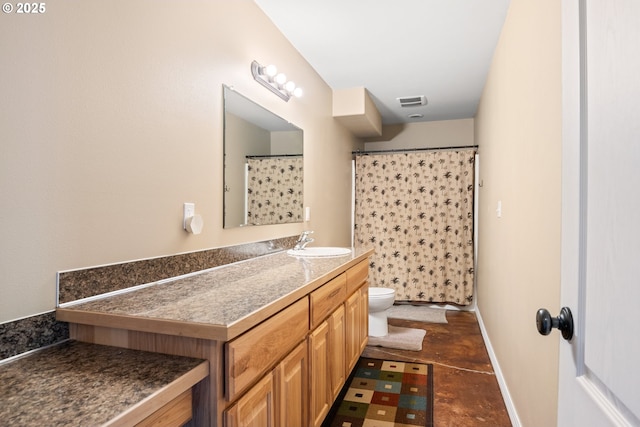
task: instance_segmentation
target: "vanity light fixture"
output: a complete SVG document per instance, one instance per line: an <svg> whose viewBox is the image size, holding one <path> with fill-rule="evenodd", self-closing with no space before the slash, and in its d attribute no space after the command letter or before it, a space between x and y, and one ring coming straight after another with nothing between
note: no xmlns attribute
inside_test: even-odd
<svg viewBox="0 0 640 427"><path fill-rule="evenodd" d="M302 96L302 89L296 86L293 81L287 81L286 75L282 73L278 73L277 69L274 65L264 66L260 65L256 60L251 63L251 71L255 80L280 97L287 102L292 95L296 97Z"/></svg>

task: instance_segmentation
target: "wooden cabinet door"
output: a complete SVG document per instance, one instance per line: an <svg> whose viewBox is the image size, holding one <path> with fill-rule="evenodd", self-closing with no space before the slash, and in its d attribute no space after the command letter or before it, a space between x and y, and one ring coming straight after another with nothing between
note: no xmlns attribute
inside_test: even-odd
<svg viewBox="0 0 640 427"><path fill-rule="evenodd" d="M332 404L328 357L329 351L329 325L327 321L323 321L309 336L310 368L310 381L309 385L310 393L310 425L313 427L320 427Z"/></svg>
<svg viewBox="0 0 640 427"><path fill-rule="evenodd" d="M368 324L369 320L368 313L368 283L365 283L358 292L360 293L360 301L359 305L360 313L360 320L359 324L360 328L360 350L358 356L364 351L366 346L368 342Z"/></svg>
<svg viewBox="0 0 640 427"><path fill-rule="evenodd" d="M307 341L305 340L292 351L277 367L275 371L276 385L276 404L278 409L276 413L276 424L280 427L298 427L307 425L309 413L308 409L309 405L308 370L308 352Z"/></svg>
<svg viewBox="0 0 640 427"><path fill-rule="evenodd" d="M250 389L230 408L225 413L225 427L275 427L274 392L273 376L270 372L263 379Z"/></svg>
<svg viewBox="0 0 640 427"><path fill-rule="evenodd" d="M360 354L361 342L361 315L361 296L360 291L356 291L345 303L345 317L346 341L345 350L346 372L347 376L351 372L357 361Z"/></svg>
<svg viewBox="0 0 640 427"><path fill-rule="evenodd" d="M342 305L332 313L328 320L330 329L329 338L329 370L331 381L331 402L335 399L344 385L346 376L345 345L345 312L344 305Z"/></svg>

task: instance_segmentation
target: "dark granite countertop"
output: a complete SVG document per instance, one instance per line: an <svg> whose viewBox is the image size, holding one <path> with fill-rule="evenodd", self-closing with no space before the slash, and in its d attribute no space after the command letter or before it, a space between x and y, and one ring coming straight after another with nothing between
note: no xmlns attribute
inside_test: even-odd
<svg viewBox="0 0 640 427"><path fill-rule="evenodd" d="M157 396L160 391L172 387L171 383L188 374L193 385L208 375L208 365L202 360L71 341L67 341L0 365L0 425L25 427L34 426L98 426L106 424L123 415L135 411L134 419L151 410L144 405Z"/></svg>
<svg viewBox="0 0 640 427"><path fill-rule="evenodd" d="M356 249L349 255L337 257L307 258L292 257L283 252L264 256L204 271L190 276L117 295L64 307L57 310L57 320L86 324L226 341L239 335L359 262L365 259L373 253L373 249Z"/></svg>

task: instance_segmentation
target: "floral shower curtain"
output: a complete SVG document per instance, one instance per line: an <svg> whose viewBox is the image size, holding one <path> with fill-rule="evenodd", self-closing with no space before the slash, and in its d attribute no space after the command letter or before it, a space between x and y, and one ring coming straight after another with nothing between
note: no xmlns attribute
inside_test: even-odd
<svg viewBox="0 0 640 427"><path fill-rule="evenodd" d="M277 224L295 222L302 222L303 206L303 156L284 157L247 158L247 187L247 223L252 224Z"/></svg>
<svg viewBox="0 0 640 427"><path fill-rule="evenodd" d="M355 187L355 247L375 246L375 252L371 259L370 277L372 286L388 287L396 289L396 300L407 301L446 302L462 305L469 305L473 299L474 263L473 227L474 175L475 150L440 150L356 156Z"/></svg>

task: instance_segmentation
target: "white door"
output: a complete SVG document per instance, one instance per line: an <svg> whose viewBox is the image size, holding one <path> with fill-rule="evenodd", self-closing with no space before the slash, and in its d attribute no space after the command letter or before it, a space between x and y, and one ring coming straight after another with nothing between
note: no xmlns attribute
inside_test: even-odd
<svg viewBox="0 0 640 427"><path fill-rule="evenodd" d="M563 0L563 173L562 220L562 284L561 303L572 310L575 323L575 336L570 342L561 341L558 422L560 427L627 425L640 426L640 232L640 0Z"/></svg>

